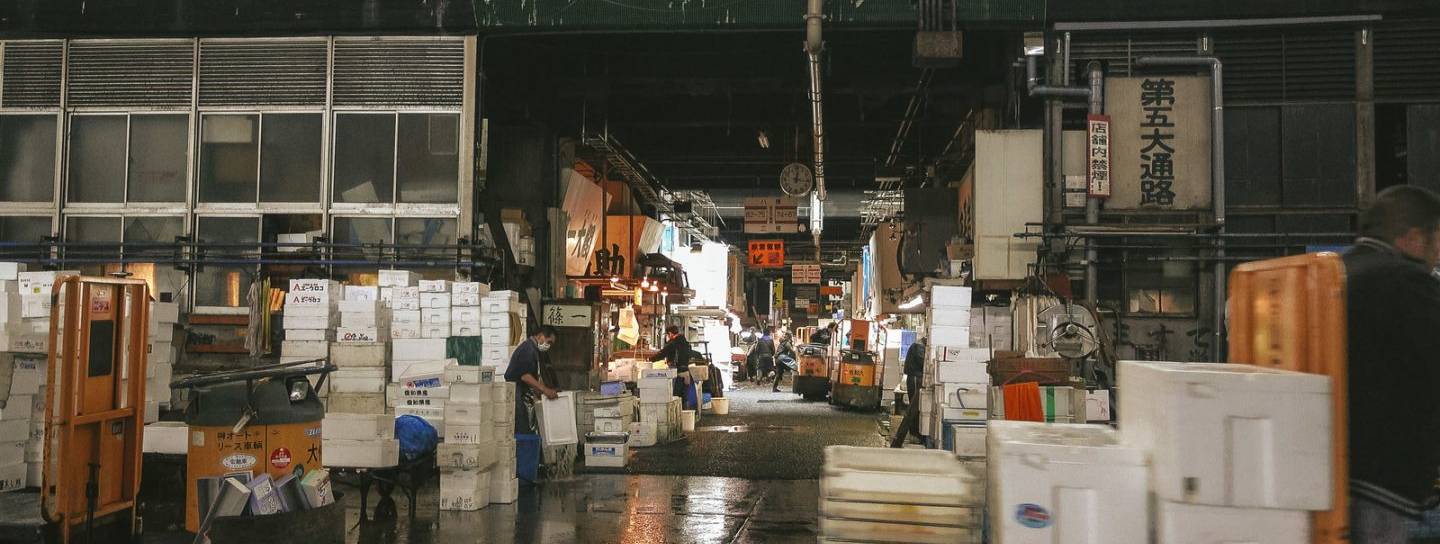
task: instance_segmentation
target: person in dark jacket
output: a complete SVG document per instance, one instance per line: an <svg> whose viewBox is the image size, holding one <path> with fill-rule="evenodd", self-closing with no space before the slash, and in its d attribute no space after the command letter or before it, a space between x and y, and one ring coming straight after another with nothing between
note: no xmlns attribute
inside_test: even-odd
<svg viewBox="0 0 1440 544"><path fill-rule="evenodd" d="M798 364L798 358L790 338L787 337L780 341L778 351L775 357L775 377L772 386L772 392L780 392L779 386L785 374L791 368L787 365L786 360L790 364Z"/></svg>
<svg viewBox="0 0 1440 544"><path fill-rule="evenodd" d="M822 345L829 348L833 340L835 332L838 328L836 323L832 322L826 327L819 330L812 334L809 343Z"/></svg>
<svg viewBox="0 0 1440 544"><path fill-rule="evenodd" d="M925 362L926 338L920 338L911 344L905 358L903 369L906 379L906 398L912 403L918 402Z"/></svg>
<svg viewBox="0 0 1440 544"><path fill-rule="evenodd" d="M751 356L754 361L754 373L751 378L758 383L766 377L773 364L773 360L776 353L776 346L772 335L770 329L765 329L761 337L751 349Z"/></svg>
<svg viewBox="0 0 1440 544"><path fill-rule="evenodd" d="M1348 328L1348 387L1351 518L1351 536L1353 544L1406 543L1409 521L1434 504L1440 456L1440 407L1434 396L1440 385L1440 284L1433 272L1440 261L1440 195L1420 187L1407 185L1389 188L1378 194L1373 205L1361 215L1359 236L1353 248L1344 255Z"/></svg>
<svg viewBox="0 0 1440 544"><path fill-rule="evenodd" d="M550 399L557 399L559 390L543 383L540 370L543 354L549 351L556 337L556 330L551 326L546 325L540 327L532 336L517 346L510 359L504 377L507 382L515 383L517 388L515 411L516 432L520 434L536 434L531 415L534 402L538 401L540 396Z"/></svg>
<svg viewBox="0 0 1440 544"><path fill-rule="evenodd" d="M666 342L660 351L650 358L651 362L666 360L670 368L674 368L682 372L688 369L692 352L688 341L676 326L668 326L665 334Z"/></svg>

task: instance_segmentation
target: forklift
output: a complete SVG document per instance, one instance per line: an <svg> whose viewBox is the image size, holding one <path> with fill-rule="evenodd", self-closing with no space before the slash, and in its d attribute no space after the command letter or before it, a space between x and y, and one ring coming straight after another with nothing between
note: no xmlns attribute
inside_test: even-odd
<svg viewBox="0 0 1440 544"><path fill-rule="evenodd" d="M849 320L849 330L846 338L848 349L842 349L830 372L830 404L868 411L878 411L881 405L882 389L880 380L883 376L883 364L880 359L869 347L871 334L869 321L857 320Z"/></svg>
<svg viewBox="0 0 1440 544"><path fill-rule="evenodd" d="M805 400L814 401L825 399L830 392L830 380L828 374L830 366L828 346L817 344L804 344L799 347L799 358L797 371L793 381L793 392L802 396Z"/></svg>

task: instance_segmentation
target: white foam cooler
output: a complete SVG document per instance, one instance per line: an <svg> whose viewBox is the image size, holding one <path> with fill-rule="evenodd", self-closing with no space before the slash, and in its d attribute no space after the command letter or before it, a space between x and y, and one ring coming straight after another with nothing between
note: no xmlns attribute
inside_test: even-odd
<svg viewBox="0 0 1440 544"><path fill-rule="evenodd" d="M1145 452L1121 445L1115 432L1106 427L1094 425L1051 424L992 420L988 433L989 508L993 542L997 544L1148 544L1148 530Z"/></svg>
<svg viewBox="0 0 1440 544"><path fill-rule="evenodd" d="M1222 507L1159 501L1155 512L1157 544L1308 544L1311 540L1309 511Z"/></svg>
<svg viewBox="0 0 1440 544"><path fill-rule="evenodd" d="M1119 425L1125 443L1149 451L1152 457L1151 484L1159 499L1207 505L1305 510L1328 510L1332 499L1331 408L1329 377L1244 365L1197 363L1122 362L1119 371Z"/></svg>

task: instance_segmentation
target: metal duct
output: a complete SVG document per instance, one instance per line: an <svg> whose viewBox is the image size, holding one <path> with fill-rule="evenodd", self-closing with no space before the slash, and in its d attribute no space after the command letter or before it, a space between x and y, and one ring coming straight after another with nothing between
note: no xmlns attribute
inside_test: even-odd
<svg viewBox="0 0 1440 544"><path fill-rule="evenodd" d="M333 102L338 106L369 105L460 106L463 101L465 62L465 45L462 39L432 38L336 38L334 42Z"/></svg>
<svg viewBox="0 0 1440 544"><path fill-rule="evenodd" d="M820 57L824 44L822 37L823 0L808 0L807 4L805 48L809 58L810 98L812 108L813 132L815 190L818 200L822 201L826 200L826 194L824 168L824 138L822 76Z"/></svg>
<svg viewBox="0 0 1440 544"><path fill-rule="evenodd" d="M107 40L70 41L67 61L67 105L75 107L181 107L191 105L194 80L195 40L141 40L112 42Z"/></svg>
<svg viewBox="0 0 1440 544"><path fill-rule="evenodd" d="M51 108L60 106L62 71L63 43L59 41L12 41L3 43L3 51L0 55L0 97L0 107L30 107Z"/></svg>
<svg viewBox="0 0 1440 544"><path fill-rule="evenodd" d="M239 41L223 40L202 40L200 47L199 101L201 106L290 105L324 105L326 100L326 82L329 45L327 39L277 40L252 40Z"/></svg>

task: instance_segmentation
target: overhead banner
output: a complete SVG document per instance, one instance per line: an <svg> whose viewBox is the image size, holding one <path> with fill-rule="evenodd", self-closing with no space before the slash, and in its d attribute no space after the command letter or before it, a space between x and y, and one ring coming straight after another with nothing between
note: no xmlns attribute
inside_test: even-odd
<svg viewBox="0 0 1440 544"><path fill-rule="evenodd" d="M562 208L568 219L565 242L566 247L565 272L567 276L577 277L585 275L599 238L603 207L603 202L608 196L601 187L583 175L571 169L561 171L566 180L566 190ZM606 275L608 271L591 270L596 275Z"/></svg>
<svg viewBox="0 0 1440 544"><path fill-rule="evenodd" d="M791 234L800 232L798 217L798 199L783 197L779 198L767 197L761 198L753 197L744 199L745 216L744 223L744 232L748 234Z"/></svg>
<svg viewBox="0 0 1440 544"><path fill-rule="evenodd" d="M1170 209L1183 210L1209 208L1211 201L1211 91L1209 78L1196 76L1107 77L1105 109L1110 119L1110 166L1111 196L1106 204L1109 209Z"/></svg>
<svg viewBox="0 0 1440 544"><path fill-rule="evenodd" d="M1090 114L1087 120L1087 192L1089 196L1099 198L1108 198L1112 195L1110 176L1111 167L1110 152L1110 117L1104 115Z"/></svg>

